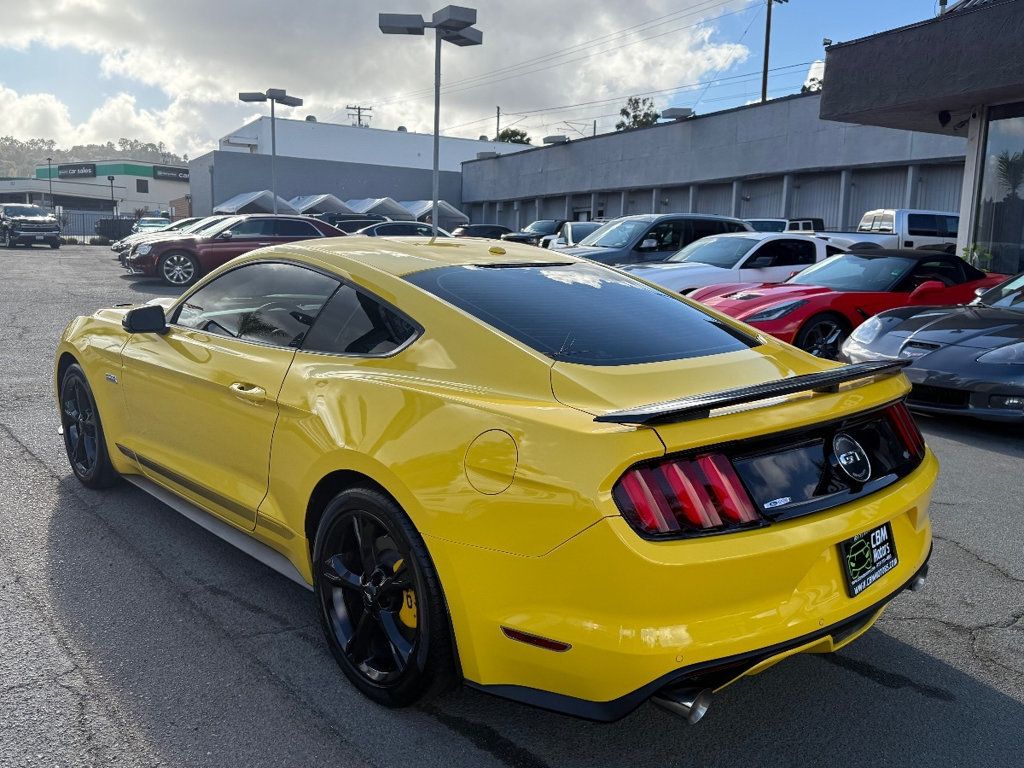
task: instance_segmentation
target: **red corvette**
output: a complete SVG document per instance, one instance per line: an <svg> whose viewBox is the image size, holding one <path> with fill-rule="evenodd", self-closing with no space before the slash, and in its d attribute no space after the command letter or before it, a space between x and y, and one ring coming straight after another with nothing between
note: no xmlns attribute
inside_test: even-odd
<svg viewBox="0 0 1024 768"><path fill-rule="evenodd" d="M781 284L722 284L693 291L689 297L820 357L834 357L842 341L864 320L884 310L911 305L952 305L966 303L974 298L976 289L994 286L1007 276L982 272L957 256L927 250L906 252L880 250L836 255L808 268Z"/></svg>

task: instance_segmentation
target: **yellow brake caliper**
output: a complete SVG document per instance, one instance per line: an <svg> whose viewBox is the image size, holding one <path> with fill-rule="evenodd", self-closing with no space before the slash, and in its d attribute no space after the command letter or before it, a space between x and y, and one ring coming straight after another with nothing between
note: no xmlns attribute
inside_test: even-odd
<svg viewBox="0 0 1024 768"><path fill-rule="evenodd" d="M399 613L399 620L407 627L413 629L417 628L417 609L416 596L413 589L404 589L402 597L402 606ZM400 559L394 564L393 571L396 574L403 564L404 560Z"/></svg>

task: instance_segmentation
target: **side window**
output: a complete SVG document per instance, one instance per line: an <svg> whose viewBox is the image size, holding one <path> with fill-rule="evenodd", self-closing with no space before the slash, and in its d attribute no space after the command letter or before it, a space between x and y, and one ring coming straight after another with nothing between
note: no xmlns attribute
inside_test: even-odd
<svg viewBox="0 0 1024 768"><path fill-rule="evenodd" d="M279 219L273 222L273 231L275 236L282 237L298 237L305 238L320 237L320 232L311 224L304 221L293 219Z"/></svg>
<svg viewBox="0 0 1024 768"><path fill-rule="evenodd" d="M771 241L765 244L754 254L754 258L771 255L773 263L764 266L806 266L814 263L816 254L814 244L801 240L788 239Z"/></svg>
<svg viewBox="0 0 1024 768"><path fill-rule="evenodd" d="M880 232L886 232L890 233L894 231L894 215L891 213L885 213L880 216L878 230Z"/></svg>
<svg viewBox="0 0 1024 768"><path fill-rule="evenodd" d="M233 239L244 238L254 238L272 235L273 219L250 219L239 222L228 229L232 234Z"/></svg>
<svg viewBox="0 0 1024 768"><path fill-rule="evenodd" d="M414 234L415 231L412 226L413 225L396 223L397 224L387 224L379 226L376 231L376 236L404 236Z"/></svg>
<svg viewBox="0 0 1024 768"><path fill-rule="evenodd" d="M686 222L689 226L689 233L685 245L702 238L712 235L720 234L724 231L723 223L717 220L693 219Z"/></svg>
<svg viewBox="0 0 1024 768"><path fill-rule="evenodd" d="M940 282L947 286L955 285L964 282L963 272L959 265L954 260L934 259L935 260L920 261L914 268L909 276L903 280L895 290L900 291L912 291L925 282L932 281Z"/></svg>
<svg viewBox="0 0 1024 768"><path fill-rule="evenodd" d="M835 246L830 245L826 245L825 248L826 257L828 257L847 252L843 249Z"/></svg>
<svg viewBox="0 0 1024 768"><path fill-rule="evenodd" d="M748 231L744 226L736 222L727 221L725 222L721 222L722 227L725 232L733 232Z"/></svg>
<svg viewBox="0 0 1024 768"><path fill-rule="evenodd" d="M912 236L940 236L938 217L928 214L908 214L908 234Z"/></svg>
<svg viewBox="0 0 1024 768"><path fill-rule="evenodd" d="M409 234L414 234L418 236L426 236L428 237L432 235L433 231L431 226L422 224L412 225L413 232L412 230Z"/></svg>
<svg viewBox="0 0 1024 768"><path fill-rule="evenodd" d="M345 355L384 355L402 345L416 334L417 329L411 322L378 300L344 283L331 298L303 343L303 350Z"/></svg>
<svg viewBox="0 0 1024 768"><path fill-rule="evenodd" d="M183 327L238 339L284 347L296 347L300 345L328 299L339 285L337 280L307 268L285 263L255 263L231 270L190 295L181 306L173 322Z"/></svg>
<svg viewBox="0 0 1024 768"><path fill-rule="evenodd" d="M676 251L682 248L683 221L663 221L653 226L641 239L639 245L641 246L650 239L656 241L653 247L644 248L645 251Z"/></svg>
<svg viewBox="0 0 1024 768"><path fill-rule="evenodd" d="M862 218L856 230L862 232L867 232L872 230L872 226L876 218L871 214L865 214Z"/></svg>
<svg viewBox="0 0 1024 768"><path fill-rule="evenodd" d="M959 220L959 216L938 216L940 227L940 236L950 238L954 238L958 236Z"/></svg>

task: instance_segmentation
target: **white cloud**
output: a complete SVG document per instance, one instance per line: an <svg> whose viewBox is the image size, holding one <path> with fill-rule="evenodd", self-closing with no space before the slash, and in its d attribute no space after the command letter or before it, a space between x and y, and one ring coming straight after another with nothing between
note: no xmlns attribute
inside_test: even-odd
<svg viewBox="0 0 1024 768"><path fill-rule="evenodd" d="M5 34L0 46L23 48L34 42L52 47L67 46L98 55L102 74L123 76L162 90L171 102L165 110L141 110L128 95L120 94L105 101L82 124L71 124L65 107L48 94L16 94L0 114L0 133L82 140L109 140L124 136L163 141L177 151L197 152L237 125L249 111L235 105L237 91L281 87L305 97L306 105L284 115L315 114L323 120L345 120L348 103L374 104L373 125L388 128L403 124L414 130L431 129L432 38L382 36L376 25L379 4L353 0L308 0L300 4L268 0L217 2L180 0L170 6L163 0L136 0L128 4L106 0L63 0L54 7L21 2L5 9ZM681 9L679 0L642 0L616 4L566 0L555 5L548 0L480 0L478 25L484 32L484 46L464 49L444 46L444 76L451 90L444 96L442 126L452 126L492 115L497 104L509 112L603 99L702 81L748 57L747 47L718 39L711 25L697 23L747 7L745 0L690 0ZM615 112L620 104L612 103L569 112L527 118L524 124L536 132L565 119L583 119ZM496 74L479 87L455 83L570 48L569 54ZM386 10L429 13L435 5L411 0L389 0ZM452 131L459 136L494 131L490 119ZM623 36L621 31L658 16L664 19L651 27ZM510 76L528 70L540 70L521 77Z"/></svg>

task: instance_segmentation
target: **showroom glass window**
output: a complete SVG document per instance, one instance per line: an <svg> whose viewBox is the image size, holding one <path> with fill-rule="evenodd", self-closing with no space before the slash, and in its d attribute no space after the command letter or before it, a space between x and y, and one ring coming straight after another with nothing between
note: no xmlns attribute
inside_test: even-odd
<svg viewBox="0 0 1024 768"><path fill-rule="evenodd" d="M276 346L299 347L326 302L339 286L339 281L318 272L292 264L278 263L256 263L234 269L213 280L188 297L181 306L173 322L182 327L243 340Z"/></svg>
<svg viewBox="0 0 1024 768"><path fill-rule="evenodd" d="M971 261L982 269L1009 274L1014 274L1024 269L1024 103L991 107L988 112L988 124L984 142L980 183L978 188L976 221L972 246Z"/></svg>

